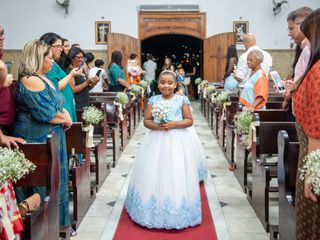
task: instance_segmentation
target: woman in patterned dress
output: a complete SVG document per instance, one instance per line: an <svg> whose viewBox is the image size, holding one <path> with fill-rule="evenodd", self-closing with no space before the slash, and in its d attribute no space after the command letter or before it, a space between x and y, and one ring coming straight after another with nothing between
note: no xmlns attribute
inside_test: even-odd
<svg viewBox="0 0 320 240"><path fill-rule="evenodd" d="M320 149L320 40L320 9L317 9L308 16L300 26L302 32L310 42L311 48L310 46L311 53L310 60L305 74L298 80L296 90L295 88L293 98L294 108L294 112L296 119L297 131L300 143L300 150L298 167L301 168L303 164L303 159L307 154L316 149ZM314 194L308 181L301 181L297 176L296 187L296 232L297 240L316 240L320 238L320 198Z"/></svg>

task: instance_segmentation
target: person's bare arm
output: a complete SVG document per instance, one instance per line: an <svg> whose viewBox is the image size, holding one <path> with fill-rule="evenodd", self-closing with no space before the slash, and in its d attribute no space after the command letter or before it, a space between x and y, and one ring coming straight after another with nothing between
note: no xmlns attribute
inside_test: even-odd
<svg viewBox="0 0 320 240"><path fill-rule="evenodd" d="M128 89L130 89L130 84L126 81L120 78L118 80L119 84Z"/></svg>
<svg viewBox="0 0 320 240"><path fill-rule="evenodd" d="M1 87L5 84L7 76L7 69L5 64L1 59L0 61L0 87Z"/></svg>
<svg viewBox="0 0 320 240"><path fill-rule="evenodd" d="M260 105L263 101L263 97L261 96L257 96L254 101L253 106L253 107L255 110L258 105L259 107L259 103Z"/></svg>
<svg viewBox="0 0 320 240"><path fill-rule="evenodd" d="M10 149L11 147L18 148L18 143L23 144L24 144L27 142L23 139L5 135L0 129L0 145L3 146L4 146Z"/></svg>
<svg viewBox="0 0 320 240"><path fill-rule="evenodd" d="M82 67L79 71L78 68L73 68L71 72L65 77L59 81L59 90L60 90L64 89L69 82L73 79L75 79L73 78L82 74L83 70Z"/></svg>

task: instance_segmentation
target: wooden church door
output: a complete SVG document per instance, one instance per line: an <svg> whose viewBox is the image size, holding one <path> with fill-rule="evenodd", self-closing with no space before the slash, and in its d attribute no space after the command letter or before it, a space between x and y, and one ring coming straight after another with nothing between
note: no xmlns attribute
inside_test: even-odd
<svg viewBox="0 0 320 240"><path fill-rule="evenodd" d="M108 46L107 44L108 49L107 54L108 54L107 58L108 64L110 63L111 59L111 55L113 51L119 51L121 52L123 57L122 60L123 69L126 70L128 60L131 53L134 53L138 55L139 59L141 55L140 52L140 44L138 40L138 39L128 35L117 33L109 33L108 36Z"/></svg>
<svg viewBox="0 0 320 240"><path fill-rule="evenodd" d="M228 33L223 33L212 36L203 40L203 79L207 80L210 82L219 82L222 76L224 75L226 66L227 52L228 46L235 43L235 32L226 32Z"/></svg>

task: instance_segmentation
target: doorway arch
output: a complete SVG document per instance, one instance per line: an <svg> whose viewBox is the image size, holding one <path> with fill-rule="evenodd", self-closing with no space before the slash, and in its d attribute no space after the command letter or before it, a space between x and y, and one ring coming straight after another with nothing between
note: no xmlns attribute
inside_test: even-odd
<svg viewBox="0 0 320 240"><path fill-rule="evenodd" d="M156 76L161 72L165 57L170 57L175 68L176 69L181 65L187 75L191 77L191 84L189 87L189 91L191 96L197 95L196 91L196 87L194 83L194 79L202 75L202 58L203 60L202 52L202 40L198 38L192 36L177 34L162 34L164 35L159 35L148 38L141 41L141 52L142 62L146 61L146 55L151 54L157 64L158 70Z"/></svg>

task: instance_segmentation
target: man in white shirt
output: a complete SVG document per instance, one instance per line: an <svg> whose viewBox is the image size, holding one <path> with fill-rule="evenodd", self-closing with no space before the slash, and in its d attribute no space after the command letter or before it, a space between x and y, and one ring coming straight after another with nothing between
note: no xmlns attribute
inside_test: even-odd
<svg viewBox="0 0 320 240"><path fill-rule="evenodd" d="M143 63L143 69L145 70L144 79L145 80L149 82L150 82L150 96L152 96L156 84L156 80L155 73L157 69L157 65L156 62L153 61L153 58L151 54L147 54L147 61Z"/></svg>
<svg viewBox="0 0 320 240"><path fill-rule="evenodd" d="M104 61L100 59L96 59L98 60L95 60L95 67L91 68L89 71L88 77L90 78L96 76L97 76L100 78L98 82L90 91L91 92L103 92L103 85L106 83L107 79L107 75L104 69L103 70L104 62Z"/></svg>
<svg viewBox="0 0 320 240"><path fill-rule="evenodd" d="M250 76L251 74L251 69L248 67L247 62L247 58L248 54L251 50L256 49L260 50L263 54L264 58L263 62L261 64L262 69L263 69L268 77L270 70L272 66L272 59L271 55L267 52L261 49L257 46L256 45L256 39L254 35L250 33L243 35L243 42L245 49L246 47L246 52L245 52L240 56L237 64L237 68L234 72L234 77L237 81L242 82L246 81Z"/></svg>

